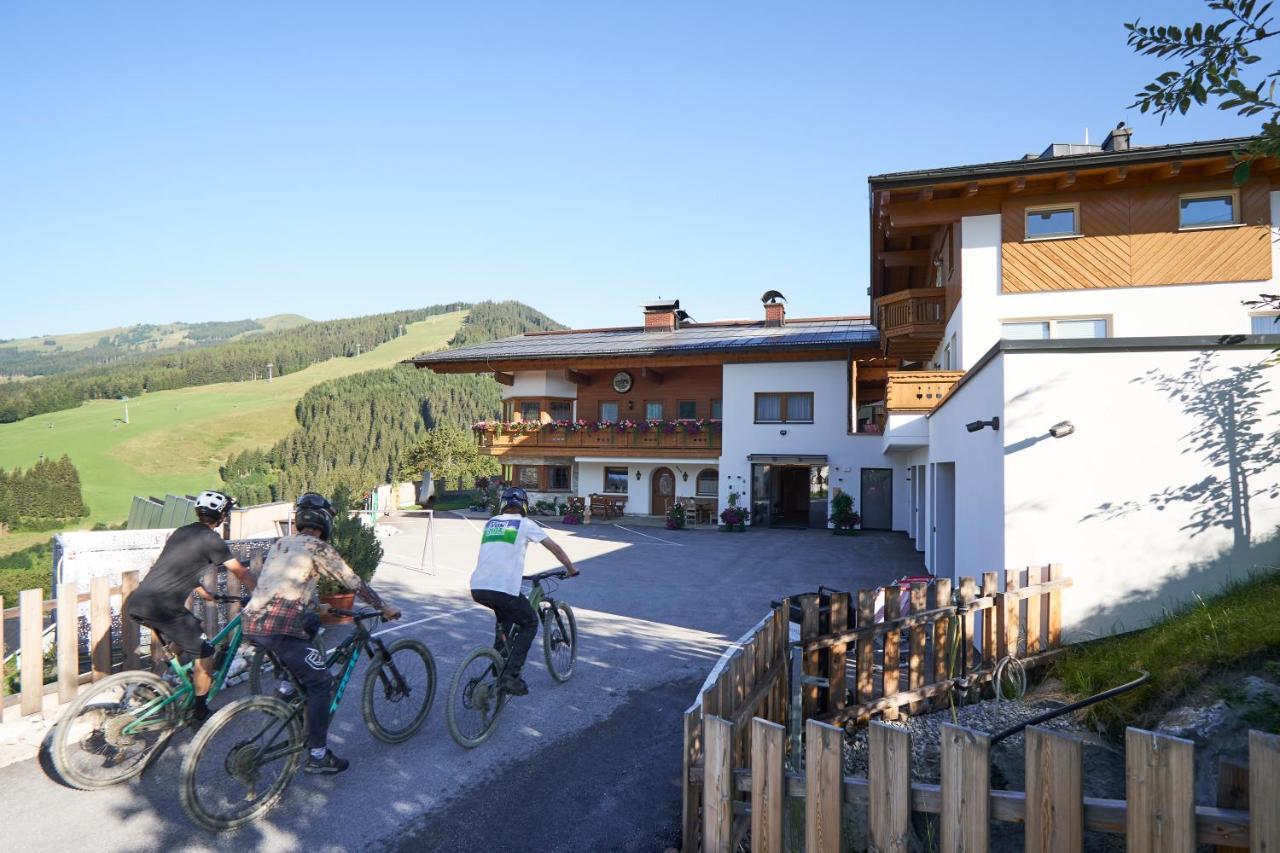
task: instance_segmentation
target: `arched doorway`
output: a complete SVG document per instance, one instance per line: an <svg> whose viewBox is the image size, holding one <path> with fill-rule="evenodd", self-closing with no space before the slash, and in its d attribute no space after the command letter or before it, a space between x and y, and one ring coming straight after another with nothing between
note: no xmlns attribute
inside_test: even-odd
<svg viewBox="0 0 1280 853"><path fill-rule="evenodd" d="M651 477L651 513L657 515L664 515L668 512L675 497L675 478L673 473L669 468L661 467L653 470Z"/></svg>

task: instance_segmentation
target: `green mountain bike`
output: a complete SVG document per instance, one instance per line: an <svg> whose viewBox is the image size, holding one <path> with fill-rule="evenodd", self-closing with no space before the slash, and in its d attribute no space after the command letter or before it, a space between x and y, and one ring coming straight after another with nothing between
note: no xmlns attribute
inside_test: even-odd
<svg viewBox="0 0 1280 853"><path fill-rule="evenodd" d="M499 630L496 647L480 646L469 652L453 676L446 707L446 719L451 736L461 746L474 749L491 735L510 695L498 686L506 667L513 641L519 630L517 625L509 636ZM565 683L572 675L577 656L578 638L574 613L568 604L548 596L556 587L554 581L568 577L567 570L560 568L524 578L531 584L527 596L543 626L543 653L548 672L556 682Z"/></svg>
<svg viewBox="0 0 1280 853"><path fill-rule="evenodd" d="M139 775L162 752L172 735L189 721L194 702L194 690L191 679L192 662L183 663L163 649L153 648L153 655L168 655L166 678L144 670L123 671L95 683L77 697L60 716L51 734L51 758L58 773L67 784L83 790L102 789ZM224 685L242 639L241 622L238 614L210 641L215 649L215 668L209 699L214 699ZM218 595L214 599L222 604L244 603L243 597Z"/></svg>
<svg viewBox="0 0 1280 853"><path fill-rule="evenodd" d="M306 752L304 691L294 679L291 699L256 694L227 704L207 720L196 735L181 768L180 797L185 812L196 824L217 832L241 826L265 814L280 800ZM326 656L327 667L339 666L330 711L337 710L362 651L371 661L364 681L362 709L366 725L375 738L388 743L404 742L422 726L431 708L436 689L436 667L428 647L416 640L401 639L388 645L370 633L364 622L382 617L378 610L352 611L331 608L331 614L354 617L354 630ZM272 669L293 680L286 667L272 656Z"/></svg>

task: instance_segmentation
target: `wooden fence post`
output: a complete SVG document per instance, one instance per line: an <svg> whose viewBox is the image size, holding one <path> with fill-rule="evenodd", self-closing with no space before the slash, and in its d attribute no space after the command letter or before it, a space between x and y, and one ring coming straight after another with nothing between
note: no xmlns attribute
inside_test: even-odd
<svg viewBox="0 0 1280 853"><path fill-rule="evenodd" d="M1133 853L1193 853L1196 846L1194 790L1194 747L1191 741L1129 727L1126 731L1126 819L1127 849Z"/></svg>
<svg viewBox="0 0 1280 853"><path fill-rule="evenodd" d="M963 658L957 657L957 665L967 671L972 670L975 633L975 614L970 610L963 619L959 635L959 641L961 645L960 654ZM976 586L975 579L971 577L962 577L960 587L960 602L970 606L976 597Z"/></svg>
<svg viewBox="0 0 1280 853"><path fill-rule="evenodd" d="M828 693L828 711L841 710L846 706L847 698L846 676L847 670L847 643L832 646L828 654L828 677L830 685ZM848 630L850 623L849 614L851 599L850 593L834 593L831 598L830 621L830 633L838 633Z"/></svg>
<svg viewBox="0 0 1280 853"><path fill-rule="evenodd" d="M92 681L97 681L111 674L112 664L112 653L111 630L112 624L110 600L111 585L109 576L102 575L91 578L90 588L90 632L92 671Z"/></svg>
<svg viewBox="0 0 1280 853"><path fill-rule="evenodd" d="M1251 850L1255 853L1280 851L1280 772L1280 736L1251 730L1249 734L1249 797Z"/></svg>
<svg viewBox="0 0 1280 853"><path fill-rule="evenodd" d="M925 685L925 657L928 626L922 624L911 627L909 636L908 690L916 691ZM912 584L910 592L910 608L913 616L927 610L928 584L921 582ZM926 704L921 701L915 701L909 707L909 713L913 715L920 713Z"/></svg>
<svg viewBox="0 0 1280 853"><path fill-rule="evenodd" d="M982 667L989 670L995 665L997 647L996 612L995 608L988 608L982 612L982 629L983 637L981 657ZM981 597L994 597L998 592L997 572L984 572L982 576Z"/></svg>
<svg viewBox="0 0 1280 853"><path fill-rule="evenodd" d="M945 681L951 677L949 670L951 655L951 642L952 620L949 616L936 620L933 629L933 670L932 679L934 683ZM946 608L952 606L952 581L946 578L938 578L933 583L933 609ZM945 694L937 697L933 703L933 708L940 709L946 707L949 699Z"/></svg>
<svg viewBox="0 0 1280 853"><path fill-rule="evenodd" d="M700 724L702 709L700 702L684 712L684 722L683 781L682 779L683 797L682 847L683 853L695 853L698 849L698 831L699 805L702 787L690 780L690 770L700 755Z"/></svg>
<svg viewBox="0 0 1280 853"><path fill-rule="evenodd" d="M1042 640L1043 628L1048 607L1048 596L1042 593L1027 600L1025 628L1026 642L1026 652L1028 656L1042 652L1044 645ZM1025 586L1032 587L1037 586L1043 582L1045 572L1043 567L1033 566L1027 569L1027 577Z"/></svg>
<svg viewBox="0 0 1280 853"><path fill-rule="evenodd" d="M869 792L868 823L870 848L881 853L909 853L911 838L911 736L907 730L872 721L869 727L869 761L868 774Z"/></svg>
<svg viewBox="0 0 1280 853"><path fill-rule="evenodd" d="M856 691L857 695L856 700L860 706L871 701L874 695L874 683L873 660L875 652L874 637L869 635L859 639L856 644ZM858 605L857 628L866 628L874 625L875 603L875 590L860 590L858 594Z"/></svg>
<svg viewBox="0 0 1280 853"><path fill-rule="evenodd" d="M1075 853L1083 849L1083 798L1082 775L1083 745L1080 739L1030 726L1025 731L1025 763L1026 811L1025 848L1028 853Z"/></svg>
<svg viewBox="0 0 1280 853"><path fill-rule="evenodd" d="M74 582L65 582L58 585L57 593L55 641L56 649L58 696L59 703L65 703L73 700L78 691L79 661L78 604L78 584Z"/></svg>
<svg viewBox="0 0 1280 853"><path fill-rule="evenodd" d="M1062 590L1056 589L1049 592L1049 600L1047 622L1047 638L1048 648L1053 649L1060 647L1061 643L1061 626ZM1048 580L1060 580L1063 576L1063 572L1060 564L1050 564L1048 568Z"/></svg>
<svg viewBox="0 0 1280 853"><path fill-rule="evenodd" d="M1006 598L1006 605L1002 613L1004 617L1004 637L1005 649L1004 653L1015 658L1020 657L1021 612L1023 601L1015 595ZM1006 593L1017 593L1021 588L1021 570L1007 570L1006 575Z"/></svg>
<svg viewBox="0 0 1280 853"><path fill-rule="evenodd" d="M886 698L896 695L900 690L900 671L901 633L898 629L883 633L882 696ZM899 618L901 614L900 601L900 588L896 585L883 587L884 599L884 620L886 624L891 621ZM881 717L886 720L896 720L900 717L897 705L885 709Z"/></svg>
<svg viewBox="0 0 1280 853"><path fill-rule="evenodd" d="M28 589L20 592L20 686L21 696L20 713L24 716L39 712L43 704L43 652L42 645L43 623L43 589Z"/></svg>
<svg viewBox="0 0 1280 853"><path fill-rule="evenodd" d="M989 735L949 724L941 726L941 853L983 853L989 848L990 796L989 775Z"/></svg>
<svg viewBox="0 0 1280 853"><path fill-rule="evenodd" d="M840 853L843 797L843 774L842 757L843 729L810 719L806 724L806 842L805 853Z"/></svg>
<svg viewBox="0 0 1280 853"><path fill-rule="evenodd" d="M800 597L802 617L800 639L806 641L820 635L819 597L815 594L807 594ZM812 683L803 686L803 713L805 720L816 714L819 708L820 688ZM804 653L802 670L805 675L819 677L825 674L821 671L821 650L815 650Z"/></svg>
<svg viewBox="0 0 1280 853"><path fill-rule="evenodd" d="M139 572L135 570L122 573L121 580L121 637L123 648L123 669L130 670L139 668L139 658L138 651L140 643L140 633L138 624L127 615L127 602L139 584Z"/></svg>
<svg viewBox="0 0 1280 853"><path fill-rule="evenodd" d="M1225 757L1219 759L1219 767L1217 802L1217 807L1223 809L1249 811L1249 763ZM1247 847L1219 845L1214 849L1220 853L1232 853L1230 851L1247 850Z"/></svg>
<svg viewBox="0 0 1280 853"><path fill-rule="evenodd" d="M752 722L751 795L751 833L753 853L783 853L785 789L784 768L784 755L786 731L784 727L760 718L754 718Z"/></svg>
<svg viewBox="0 0 1280 853"><path fill-rule="evenodd" d="M704 716L704 788L702 848L703 853L730 853L732 845L732 806L733 786L731 762L732 726L728 721L716 716Z"/></svg>

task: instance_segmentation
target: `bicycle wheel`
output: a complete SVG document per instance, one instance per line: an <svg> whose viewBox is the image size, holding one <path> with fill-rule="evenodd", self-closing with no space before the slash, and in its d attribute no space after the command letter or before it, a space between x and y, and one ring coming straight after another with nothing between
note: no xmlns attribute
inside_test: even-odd
<svg viewBox="0 0 1280 853"><path fill-rule="evenodd" d="M504 666L503 658L490 647L478 647L466 657L453 676L446 708L446 718L450 734L457 743L465 748L475 748L490 735L509 695L498 689L498 677Z"/></svg>
<svg viewBox="0 0 1280 853"><path fill-rule="evenodd" d="M571 676L576 662L578 638L574 614L569 605L556 600L546 611L544 618L543 642L544 658L548 671L555 681L565 683ZM557 621L557 611L560 617Z"/></svg>
<svg viewBox="0 0 1280 853"><path fill-rule="evenodd" d="M273 697L251 696L228 704L205 722L194 739L181 767L180 799L185 812L196 824L213 831L222 831L241 826L261 816L276 804L294 775L305 751L302 714L293 706Z"/></svg>
<svg viewBox="0 0 1280 853"><path fill-rule="evenodd" d="M172 689L163 679L147 671L127 671L106 678L81 693L59 718L52 735L51 753L55 769L70 786L86 790L105 788L139 775L179 725L180 713L179 702L165 702L172 697ZM136 724L130 732L124 732L131 724Z"/></svg>
<svg viewBox="0 0 1280 853"><path fill-rule="evenodd" d="M401 639L387 647L387 659L377 661L367 672L364 685L362 707L364 719L371 733L378 739L388 743L399 743L413 735L424 722L432 705L436 688L436 671L434 659L425 644L411 639Z"/></svg>

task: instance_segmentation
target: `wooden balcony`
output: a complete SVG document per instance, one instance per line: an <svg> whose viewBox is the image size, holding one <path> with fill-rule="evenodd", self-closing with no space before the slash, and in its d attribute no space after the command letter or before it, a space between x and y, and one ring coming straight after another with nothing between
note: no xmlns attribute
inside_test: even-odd
<svg viewBox="0 0 1280 853"><path fill-rule="evenodd" d="M923 360L932 357L944 334L946 311L946 297L944 288L917 288L899 291L876 299L876 325L880 332L886 355L912 360Z"/></svg>
<svg viewBox="0 0 1280 853"><path fill-rule="evenodd" d="M719 457L721 445L721 426L719 421L665 422L654 428L641 430L637 427L618 428L616 424L570 428L556 424L543 424L534 430L519 424L477 425L473 430L482 451L490 455L501 456L511 453L572 456L587 455L698 457Z"/></svg>
<svg viewBox="0 0 1280 853"><path fill-rule="evenodd" d="M964 371L890 371L887 375L886 398L886 410L891 413L929 412L939 405L955 384L964 375Z"/></svg>

